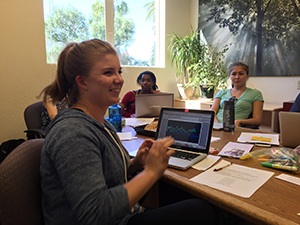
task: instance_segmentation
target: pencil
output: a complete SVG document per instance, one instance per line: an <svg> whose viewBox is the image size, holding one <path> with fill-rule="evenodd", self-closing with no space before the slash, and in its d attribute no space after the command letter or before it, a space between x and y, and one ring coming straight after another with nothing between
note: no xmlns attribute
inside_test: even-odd
<svg viewBox="0 0 300 225"><path fill-rule="evenodd" d="M216 168L212 171L216 171L214 172L219 171L223 169L232 165L233 164L231 161L231 163L219 168Z"/></svg>

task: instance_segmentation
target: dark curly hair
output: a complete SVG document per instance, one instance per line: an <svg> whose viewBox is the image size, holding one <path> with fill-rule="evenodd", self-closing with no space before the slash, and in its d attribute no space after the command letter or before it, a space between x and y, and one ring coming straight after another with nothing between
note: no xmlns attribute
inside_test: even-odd
<svg viewBox="0 0 300 225"><path fill-rule="evenodd" d="M156 84L156 77L153 72L149 71L145 71L141 73L140 73L138 77L137 78L137 84L140 85L140 81L141 81L143 75L145 74L149 75L154 83L154 85L152 87L153 91L154 90L158 89L158 86Z"/></svg>

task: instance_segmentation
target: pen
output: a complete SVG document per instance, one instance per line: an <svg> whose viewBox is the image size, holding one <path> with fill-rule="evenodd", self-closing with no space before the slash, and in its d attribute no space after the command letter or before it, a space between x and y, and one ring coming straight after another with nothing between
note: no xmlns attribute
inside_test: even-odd
<svg viewBox="0 0 300 225"><path fill-rule="evenodd" d="M231 161L231 163L219 168L216 168L212 171L216 171L214 172L219 171L223 169L232 165L233 164Z"/></svg>
<svg viewBox="0 0 300 225"><path fill-rule="evenodd" d="M265 167L268 167L278 169L282 169L292 171L298 171L299 169L299 167L295 166L288 166L277 164L275 164L263 162L260 164Z"/></svg>
<svg viewBox="0 0 300 225"><path fill-rule="evenodd" d="M261 143L257 142L256 141L255 146L262 147L271 147L271 144Z"/></svg>

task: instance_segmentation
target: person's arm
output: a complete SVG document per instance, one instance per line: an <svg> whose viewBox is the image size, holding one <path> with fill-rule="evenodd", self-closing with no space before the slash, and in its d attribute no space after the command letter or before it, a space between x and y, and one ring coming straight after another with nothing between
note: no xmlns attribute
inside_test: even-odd
<svg viewBox="0 0 300 225"><path fill-rule="evenodd" d="M215 120L213 121L218 122L219 122L216 115L217 115L218 111L219 111L220 103L220 98L215 98L211 108L210 110L215 111Z"/></svg>
<svg viewBox="0 0 300 225"><path fill-rule="evenodd" d="M135 97L135 92L137 91L130 91L126 93L119 104L121 107L123 113L123 109L124 111L128 105L133 101L134 101Z"/></svg>
<svg viewBox="0 0 300 225"><path fill-rule="evenodd" d="M290 110L290 112L300 112L300 95L299 93L293 104Z"/></svg>
<svg viewBox="0 0 300 225"><path fill-rule="evenodd" d="M168 147L175 141L171 138L166 136L166 138L155 141L150 149L146 159L145 169L133 178L127 183L123 185L127 190L130 207L134 206L147 192L158 180L161 177L168 165L169 158L174 152L174 150L168 150Z"/></svg>
<svg viewBox="0 0 300 225"><path fill-rule="evenodd" d="M56 116L58 112L57 113L57 109L56 105L54 105L52 100L50 96L47 96L46 100L45 107L50 118L51 121L55 116Z"/></svg>
<svg viewBox="0 0 300 225"><path fill-rule="evenodd" d="M254 101L253 104L253 108L252 115L253 113L253 118L237 120L235 120L235 126L238 127L239 125L250 126L258 126L260 125L262 121L263 105L263 101Z"/></svg>
<svg viewBox="0 0 300 225"><path fill-rule="evenodd" d="M120 104L122 112L123 112L124 108L125 110L125 105L121 102Z"/></svg>

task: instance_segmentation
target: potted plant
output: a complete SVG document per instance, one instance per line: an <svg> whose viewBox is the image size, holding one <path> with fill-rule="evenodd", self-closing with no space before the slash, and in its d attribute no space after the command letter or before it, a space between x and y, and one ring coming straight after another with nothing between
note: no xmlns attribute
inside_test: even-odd
<svg viewBox="0 0 300 225"><path fill-rule="evenodd" d="M193 75L190 79L188 85L195 86L200 85L202 92L202 96L205 96L209 98L213 98L214 94L214 90L218 88L227 88L228 72L225 68L224 61L225 53L229 50L228 45L225 45L221 51L219 51L211 45L205 44L207 45L203 45L203 49L205 49L205 53L203 58L196 63L190 65L189 70L193 71Z"/></svg>
<svg viewBox="0 0 300 225"><path fill-rule="evenodd" d="M175 65L177 70L176 73L176 77L179 84L178 87L182 87L186 89L193 89L193 85L189 85L190 78L193 77L194 71L190 69L192 65L196 65L199 60L203 58L205 50L199 38L200 33L197 29L197 31L191 31L191 33L183 38L176 34L171 35L170 41L168 47L171 54L171 60ZM188 90L191 95L186 97L192 97L194 91ZM179 88L180 95L183 96L183 95ZM185 90L186 94L187 90Z"/></svg>

